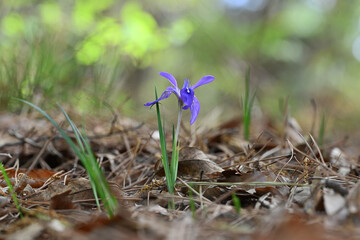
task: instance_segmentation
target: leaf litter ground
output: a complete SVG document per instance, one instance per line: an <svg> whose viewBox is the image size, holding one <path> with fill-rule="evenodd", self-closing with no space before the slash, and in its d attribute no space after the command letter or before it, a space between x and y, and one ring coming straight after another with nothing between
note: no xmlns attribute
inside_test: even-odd
<svg viewBox="0 0 360 240"><path fill-rule="evenodd" d="M156 130L147 125L126 118L100 122L92 121L87 123L88 135L93 149L112 190L120 205L120 211L114 218L108 219L105 213L98 211L91 186L84 169L65 142L49 123L40 118L0 114L0 152L9 154L13 157L0 156L7 170L25 216L21 218L9 194L4 179L0 179L0 217L1 239L213 239L357 239L360 235L360 205L359 160L352 152L348 153L342 141L320 147L311 135L301 133L301 129L295 125L287 124L280 130L265 126L263 132L248 142L242 139L241 122L236 119L211 130L198 131L195 137L186 132L181 137L180 162L175 196L167 192L160 156L160 148ZM175 210L168 210L168 203L173 198L175 202ZM237 198L241 204L234 204ZM71 131L64 126L71 136Z"/></svg>

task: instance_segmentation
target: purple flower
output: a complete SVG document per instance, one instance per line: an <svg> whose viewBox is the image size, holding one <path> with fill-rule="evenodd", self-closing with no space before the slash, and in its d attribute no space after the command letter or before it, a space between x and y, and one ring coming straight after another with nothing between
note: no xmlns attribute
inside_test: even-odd
<svg viewBox="0 0 360 240"><path fill-rule="evenodd" d="M191 125L194 123L198 115L200 108L200 104L198 100L194 94L194 89L202 85L212 82L216 78L210 75L208 75L203 77L193 86L190 85L188 80L186 78L183 87L181 90L178 88L176 79L171 74L163 72L158 73L164 77L168 79L172 85L166 89L158 100L151 102L145 104L145 106L151 106L159 101L167 98L173 93L176 95L183 109L185 110L190 108L191 112Z"/></svg>

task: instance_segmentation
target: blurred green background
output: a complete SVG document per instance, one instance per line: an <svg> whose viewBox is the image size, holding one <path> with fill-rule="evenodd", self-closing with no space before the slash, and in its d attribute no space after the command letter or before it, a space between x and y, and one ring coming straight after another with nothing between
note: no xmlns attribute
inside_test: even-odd
<svg viewBox="0 0 360 240"><path fill-rule="evenodd" d="M311 99L315 99L320 112L325 112L329 126L348 133L357 127L359 117L360 63L360 5L355 1L323 0L183 0L172 1L164 0L151 1L77 0L46 1L24 0L1 0L0 5L0 106L3 111L16 111L21 106L10 97L24 98L47 109L55 103L66 104L83 113L95 116L102 116L110 114L104 105L108 104L121 113L141 121L153 121L156 113L142 105L154 99L154 86L161 92L170 83L157 73L162 71L172 73L181 85L186 77L193 84L206 74L217 77L213 83L198 88L196 94L202 106L197 124L216 125L241 114L240 100L243 93L245 71L250 66L252 88L257 90L257 96L255 114L269 116L280 122L282 114L279 109L279 100L288 96L291 113L301 124L308 128L311 124L312 114ZM169 101L163 101L162 108L170 122L176 118L176 97L171 97ZM190 113L185 113L186 123Z"/></svg>

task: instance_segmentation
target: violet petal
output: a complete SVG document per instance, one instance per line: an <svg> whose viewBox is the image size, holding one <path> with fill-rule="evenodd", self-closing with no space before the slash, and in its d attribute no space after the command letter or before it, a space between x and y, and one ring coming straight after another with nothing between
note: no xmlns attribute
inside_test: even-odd
<svg viewBox="0 0 360 240"><path fill-rule="evenodd" d="M168 79L173 86L177 88L178 86L177 87L177 82L174 76L169 73L163 72L161 72L158 74Z"/></svg>
<svg viewBox="0 0 360 240"><path fill-rule="evenodd" d="M187 79L185 79L183 87L183 90L185 88L189 88L189 80Z"/></svg>
<svg viewBox="0 0 360 240"><path fill-rule="evenodd" d="M167 91L172 91L175 95L176 93L177 98L180 99L181 98L180 95L180 89L176 87L167 87Z"/></svg>
<svg viewBox="0 0 360 240"><path fill-rule="evenodd" d="M212 82L215 78L216 77L209 75L207 75L203 77L193 86L190 88L194 89L202 85Z"/></svg>
<svg viewBox="0 0 360 240"><path fill-rule="evenodd" d="M197 98L194 96L193 102L190 108L191 112L191 122L190 120L191 125L194 123L197 118L198 115L200 110L200 104Z"/></svg>
<svg viewBox="0 0 360 240"><path fill-rule="evenodd" d="M168 98L174 91L170 91L166 90L168 91L164 91L159 99L155 100L155 101L144 104L144 106L151 106L160 101L161 100Z"/></svg>

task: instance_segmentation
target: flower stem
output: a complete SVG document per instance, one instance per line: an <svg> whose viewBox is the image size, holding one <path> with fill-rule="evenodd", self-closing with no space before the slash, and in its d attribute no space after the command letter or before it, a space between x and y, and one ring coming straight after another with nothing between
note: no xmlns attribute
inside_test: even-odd
<svg viewBox="0 0 360 240"><path fill-rule="evenodd" d="M179 102L179 109L178 118L176 131L175 138L175 142L177 145L178 139L178 137L181 123L182 113L182 105L180 101Z"/></svg>

